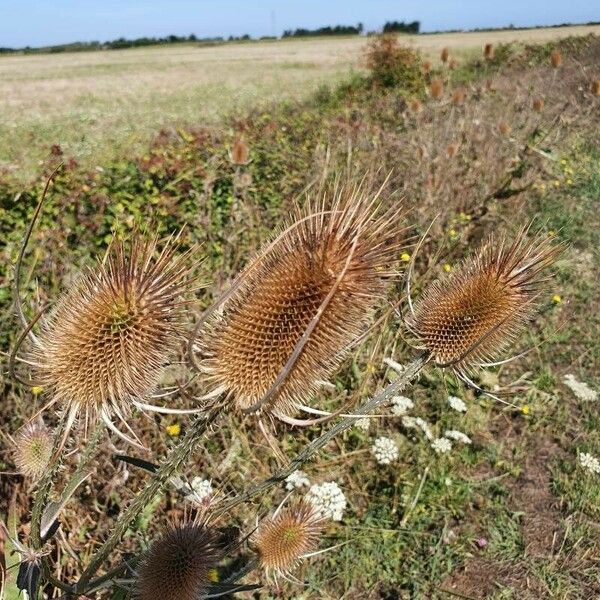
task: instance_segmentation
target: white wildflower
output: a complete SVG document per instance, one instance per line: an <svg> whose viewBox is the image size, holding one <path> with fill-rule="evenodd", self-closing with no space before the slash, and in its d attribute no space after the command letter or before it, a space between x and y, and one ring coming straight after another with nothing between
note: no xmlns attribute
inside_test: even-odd
<svg viewBox="0 0 600 600"><path fill-rule="evenodd" d="M455 396L448 396L448 402L451 408L459 412L466 412L467 408L466 404L462 399Z"/></svg>
<svg viewBox="0 0 600 600"><path fill-rule="evenodd" d="M307 495L307 499L313 506L319 514L334 521L341 521L345 509L347 505L346 497L336 482L326 482L325 483L312 485Z"/></svg>
<svg viewBox="0 0 600 600"><path fill-rule="evenodd" d="M405 414L415 406L412 400L404 396L393 396L391 400L392 407L392 411L393 415L397 416L401 416Z"/></svg>
<svg viewBox="0 0 600 600"><path fill-rule="evenodd" d="M462 432L457 430L447 430L444 434L445 437L465 444L471 444L472 442L471 438Z"/></svg>
<svg viewBox="0 0 600 600"><path fill-rule="evenodd" d="M286 485L286 489L290 491L295 489L299 489L303 487L307 487L311 484L309 480L305 473L301 470L296 470L285 479Z"/></svg>
<svg viewBox="0 0 600 600"><path fill-rule="evenodd" d="M369 430L370 426L370 419L366 417L362 417L364 418L356 419L354 423L354 427L355 427L362 430L366 432Z"/></svg>
<svg viewBox="0 0 600 600"><path fill-rule="evenodd" d="M197 502L205 502L210 499L213 493L213 489L211 483L211 481L197 476L193 478L190 486L191 492L187 494L186 499Z"/></svg>
<svg viewBox="0 0 600 600"><path fill-rule="evenodd" d="M402 375L405 369L405 367L392 359L393 358L384 358L383 362L389 367L395 371L400 375Z"/></svg>
<svg viewBox="0 0 600 600"><path fill-rule="evenodd" d="M429 440L432 440L434 437L430 428L426 421L419 417L404 416L402 419L402 423L405 428L412 429L420 429Z"/></svg>
<svg viewBox="0 0 600 600"><path fill-rule="evenodd" d="M397 444L390 438L381 436L377 438L372 446L371 451L378 463L383 465L387 465L397 460L399 453Z"/></svg>
<svg viewBox="0 0 600 600"><path fill-rule="evenodd" d="M589 387L585 382L580 382L571 374L564 375L564 384L571 389L571 390L579 400L586 401L594 401L598 399L598 392Z"/></svg>
<svg viewBox="0 0 600 600"><path fill-rule="evenodd" d="M592 473L600 474L600 460L589 453L579 453L579 461L581 466L588 471Z"/></svg>
<svg viewBox="0 0 600 600"><path fill-rule="evenodd" d="M441 438L437 438L432 442L431 446L437 454L444 454L450 452L452 448L452 443L448 438L443 437Z"/></svg>

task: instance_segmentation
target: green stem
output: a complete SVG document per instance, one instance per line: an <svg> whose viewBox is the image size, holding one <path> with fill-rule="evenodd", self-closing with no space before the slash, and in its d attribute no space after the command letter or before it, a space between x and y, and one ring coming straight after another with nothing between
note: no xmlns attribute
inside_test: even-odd
<svg viewBox="0 0 600 600"><path fill-rule="evenodd" d="M353 426L356 422L355 418L347 417L332 427L326 432L314 440L292 460L286 467L279 470L267 479L242 493L238 496L221 504L213 514L218 516L230 511L233 507L246 502L259 495L263 494L272 487L283 482L286 478L305 464L317 452L336 436ZM403 390L418 374L427 362L427 354L423 354L410 363L401 374L380 393L364 402L352 412L356 415L368 415L378 408L393 395Z"/></svg>
<svg viewBox="0 0 600 600"><path fill-rule="evenodd" d="M75 587L76 593L84 594L88 584L93 576L114 550L132 523L144 509L166 485L170 479L189 459L207 429L217 418L222 412L222 405L217 405L204 414L197 417L192 423L185 435L142 490L119 517L110 535L91 559L89 564L82 574Z"/></svg>

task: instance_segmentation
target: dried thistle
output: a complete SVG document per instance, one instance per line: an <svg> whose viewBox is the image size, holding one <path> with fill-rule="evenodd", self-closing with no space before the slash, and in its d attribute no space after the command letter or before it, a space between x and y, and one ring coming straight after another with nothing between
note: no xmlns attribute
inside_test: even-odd
<svg viewBox="0 0 600 600"><path fill-rule="evenodd" d="M296 505L276 511L274 515L263 520L254 536L253 540L258 552L261 567L270 575L284 575L291 571L306 555L315 551L325 526L326 521L314 508L310 503L301 502Z"/></svg>
<svg viewBox="0 0 600 600"><path fill-rule="evenodd" d="M447 47L444 47L441 52L440 57L442 63L447 63L450 55L449 50Z"/></svg>
<svg viewBox="0 0 600 600"><path fill-rule="evenodd" d="M541 98L534 98L532 102L532 107L534 111L534 112L541 113L544 109L544 100Z"/></svg>
<svg viewBox="0 0 600 600"><path fill-rule="evenodd" d="M249 148L244 140L242 135L238 134L231 149L230 155L232 163L239 166L245 165L249 163Z"/></svg>
<svg viewBox="0 0 600 600"><path fill-rule="evenodd" d="M203 359L199 364L213 390L210 395L227 394L240 409L257 409L290 360L298 344L304 339L306 343L294 362L279 390L267 403L278 415L289 414L317 390L317 381L327 379L337 367L348 348L365 330L371 313L385 290L391 265L395 261L401 240L398 222L399 209L378 216L374 203L361 197L362 191L356 188L348 195L338 190L330 209L326 209L324 202L308 205L272 244L250 263L240 278L240 285L224 305L222 313L210 318L198 343ZM305 332L312 322L314 329L306 336Z"/></svg>
<svg viewBox="0 0 600 600"><path fill-rule="evenodd" d="M533 315L536 307L536 301L546 279L541 272L553 263L561 247L552 245L548 239L540 236L528 241L525 237L526 231L522 230L511 244L504 238L497 240L492 235L475 256L467 259L455 270L443 278L435 281L426 289L409 325L437 365L451 366L459 373L463 373L470 367L496 359L516 338Z"/></svg>
<svg viewBox="0 0 600 600"><path fill-rule="evenodd" d="M488 60L493 60L493 59L495 55L495 49L492 43L486 43L484 47L484 51L483 54L485 59Z"/></svg>
<svg viewBox="0 0 600 600"><path fill-rule="evenodd" d="M145 241L136 236L127 255L123 241L114 242L104 262L89 270L60 298L54 311L42 321L41 330L31 345L27 361L34 366L35 377L51 397L50 405L56 404L68 413L69 428L78 414L83 412L86 424L100 417L114 430L111 417L116 416L127 426L125 419L131 404L144 399L155 390L167 364L182 343L182 323L186 303L183 298L190 285L190 270L184 265L190 252L175 256L178 245L172 237L156 257L157 239Z"/></svg>
<svg viewBox="0 0 600 600"><path fill-rule="evenodd" d="M550 55L550 60L552 67L556 69L560 67L562 65L563 59L561 52L558 50L554 50Z"/></svg>
<svg viewBox="0 0 600 600"><path fill-rule="evenodd" d="M592 95L598 97L600 97L600 80L593 80L591 83L590 90Z"/></svg>
<svg viewBox="0 0 600 600"><path fill-rule="evenodd" d="M223 557L222 545L217 532L204 523L192 521L171 526L164 531L161 537L152 544L144 556L139 567L136 585L137 597L141 600L198 600L206 593L211 583L211 574Z"/></svg>
<svg viewBox="0 0 600 600"><path fill-rule="evenodd" d="M51 435L48 429L43 424L31 423L21 429L17 435L15 441L14 459L18 470L22 474L35 480L39 479L44 472L50 461L52 453L53 443Z"/></svg>
<svg viewBox="0 0 600 600"><path fill-rule="evenodd" d="M441 79L436 78L431 81L429 90L431 97L437 100L441 99L443 95L444 91L444 85Z"/></svg>

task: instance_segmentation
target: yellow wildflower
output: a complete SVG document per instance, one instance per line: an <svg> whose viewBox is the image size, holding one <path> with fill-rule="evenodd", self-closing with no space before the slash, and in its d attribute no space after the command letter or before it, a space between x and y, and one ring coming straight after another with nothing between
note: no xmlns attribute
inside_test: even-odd
<svg viewBox="0 0 600 600"><path fill-rule="evenodd" d="M175 423L166 427L166 431L168 435L172 437L176 437L180 435L181 431L181 427L179 423Z"/></svg>
<svg viewBox="0 0 600 600"><path fill-rule="evenodd" d="M401 255L401 261L405 262L409 262L411 257L409 253L405 252L404 251Z"/></svg>
<svg viewBox="0 0 600 600"><path fill-rule="evenodd" d="M452 270L452 266L448 263L447 263L443 265L443 270L448 273L449 272Z"/></svg>
<svg viewBox="0 0 600 600"><path fill-rule="evenodd" d="M521 412L523 415L527 415L530 413L530 409L529 405L523 405L521 408Z"/></svg>
<svg viewBox="0 0 600 600"><path fill-rule="evenodd" d="M554 294L552 297L552 302L555 304L560 304L562 301L562 299L560 295L558 294Z"/></svg>
<svg viewBox="0 0 600 600"><path fill-rule="evenodd" d="M43 388L39 386L33 386L31 389L32 392L34 396L37 396L41 394L43 390Z"/></svg>

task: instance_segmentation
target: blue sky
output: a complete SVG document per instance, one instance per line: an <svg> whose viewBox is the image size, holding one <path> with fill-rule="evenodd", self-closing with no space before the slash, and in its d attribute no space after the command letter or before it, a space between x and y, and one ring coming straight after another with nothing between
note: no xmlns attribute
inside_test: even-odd
<svg viewBox="0 0 600 600"><path fill-rule="evenodd" d="M414 0L410 1L376 0L79 0L0 0L0 47L38 46L76 41L107 40L123 37L132 38L146 36L187 35L194 32L198 37L249 33L254 36L280 34L284 29L300 27L311 28L331 24L355 24L360 21L369 29L379 28L386 20L420 20L424 31L448 29L514 25L519 26L573 22L600 21L600 0Z"/></svg>

